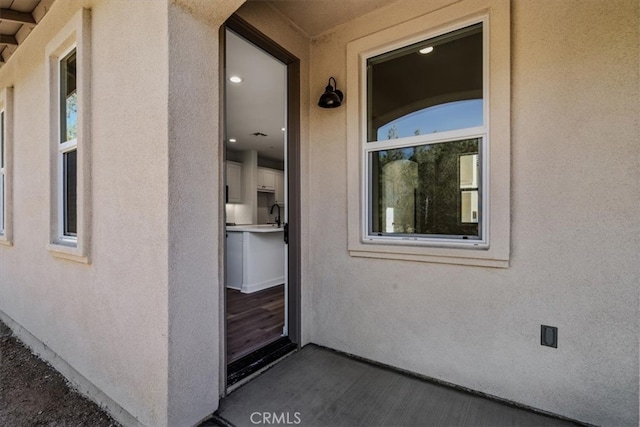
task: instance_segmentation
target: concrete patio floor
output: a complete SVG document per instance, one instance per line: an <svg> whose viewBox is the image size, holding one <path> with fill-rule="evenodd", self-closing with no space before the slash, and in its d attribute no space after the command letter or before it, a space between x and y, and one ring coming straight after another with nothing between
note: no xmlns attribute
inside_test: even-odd
<svg viewBox="0 0 640 427"><path fill-rule="evenodd" d="M321 347L310 344L255 379L239 388L221 401L217 415L219 424L226 422L235 426L275 425L326 426L572 426L576 423L533 412L479 396L436 384L357 360ZM202 425L217 425L211 421Z"/></svg>

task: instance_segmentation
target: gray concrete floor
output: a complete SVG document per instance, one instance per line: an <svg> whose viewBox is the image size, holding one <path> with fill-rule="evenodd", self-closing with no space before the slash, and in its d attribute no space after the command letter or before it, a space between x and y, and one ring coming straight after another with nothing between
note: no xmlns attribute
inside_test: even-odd
<svg viewBox="0 0 640 427"><path fill-rule="evenodd" d="M222 400L217 415L231 424L237 426L271 425L286 424L304 426L524 426L570 426L576 424L514 407L495 401L446 387L356 360L320 347L309 345L247 384L241 387Z"/></svg>

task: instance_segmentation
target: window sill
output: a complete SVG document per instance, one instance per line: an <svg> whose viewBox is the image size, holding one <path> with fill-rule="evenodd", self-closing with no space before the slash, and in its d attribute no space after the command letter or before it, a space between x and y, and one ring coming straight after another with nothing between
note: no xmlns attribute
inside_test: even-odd
<svg viewBox="0 0 640 427"><path fill-rule="evenodd" d="M13 246L13 244L12 240L8 239L3 236L0 236L0 246L5 246L9 247Z"/></svg>
<svg viewBox="0 0 640 427"><path fill-rule="evenodd" d="M465 249L434 247L417 247L358 243L349 247L349 256L356 257L387 259L448 264L500 268L509 268L509 263L508 257L496 257L491 250L473 249L471 248Z"/></svg>
<svg viewBox="0 0 640 427"><path fill-rule="evenodd" d="M61 243L50 243L48 247L49 252L56 258L72 261L84 264L90 264L89 257L81 252L76 246L71 246L67 244Z"/></svg>

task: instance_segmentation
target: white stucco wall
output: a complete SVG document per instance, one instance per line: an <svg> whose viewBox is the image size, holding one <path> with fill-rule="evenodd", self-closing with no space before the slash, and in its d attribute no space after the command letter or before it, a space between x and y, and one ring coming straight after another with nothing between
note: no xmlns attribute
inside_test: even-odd
<svg viewBox="0 0 640 427"><path fill-rule="evenodd" d="M501 269L350 257L347 251L347 214L347 171L347 145L359 143L347 139L348 122L345 108L322 110L310 104L310 115L308 213L309 264L302 291L309 299L304 324L310 341L353 354L585 422L615 426L638 424L638 338L640 334L638 310L639 246L638 205L639 157L638 1L513 1L511 8L512 83L511 160L511 251L509 268ZM347 43L437 9L445 2L419 2L406 0L371 13L314 38L311 50L310 80L312 100L320 96L328 76L335 76L348 102L356 102L357 87L345 87ZM540 346L540 324L559 327L558 349Z"/></svg>
<svg viewBox="0 0 640 427"><path fill-rule="evenodd" d="M167 289L168 280L167 137L167 4L158 1L124 2L92 1L56 1L49 12L0 71L0 87L14 86L14 230L12 247L0 246L0 310L45 344L55 355L145 425L161 425L166 422L168 386L167 336L168 332ZM49 90L45 59L45 46L83 6L91 9L92 55L91 121L92 227L89 265L55 258L47 250L49 235Z"/></svg>

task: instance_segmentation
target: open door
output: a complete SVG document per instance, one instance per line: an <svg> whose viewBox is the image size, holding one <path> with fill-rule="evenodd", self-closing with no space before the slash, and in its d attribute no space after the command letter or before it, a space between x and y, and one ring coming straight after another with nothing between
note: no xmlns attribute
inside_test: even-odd
<svg viewBox="0 0 640 427"><path fill-rule="evenodd" d="M224 49L225 53L224 82L226 201L225 278L225 328L227 388L297 348L300 340L299 172L299 61L238 17L234 16L226 22Z"/></svg>

